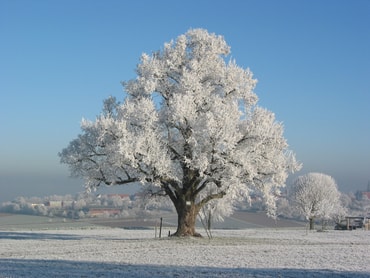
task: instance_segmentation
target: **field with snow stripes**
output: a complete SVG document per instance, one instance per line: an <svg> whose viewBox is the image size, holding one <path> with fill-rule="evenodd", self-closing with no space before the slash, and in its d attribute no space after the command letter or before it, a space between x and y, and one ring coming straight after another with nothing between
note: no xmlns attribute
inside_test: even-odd
<svg viewBox="0 0 370 278"><path fill-rule="evenodd" d="M0 230L0 277L172 277L370 277L370 232L361 230L349 231L308 232L303 229L257 229L235 230L215 230L213 239L203 238L155 238L154 230L127 230L115 228L76 228L60 230Z"/></svg>

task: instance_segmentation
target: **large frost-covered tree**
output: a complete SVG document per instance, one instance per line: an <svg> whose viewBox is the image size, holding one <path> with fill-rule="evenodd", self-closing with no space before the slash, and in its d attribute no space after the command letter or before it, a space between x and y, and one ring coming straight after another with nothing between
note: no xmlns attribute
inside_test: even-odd
<svg viewBox="0 0 370 278"><path fill-rule="evenodd" d="M136 70L137 78L123 83L127 96L121 104L111 97L105 101L103 111L94 121L82 121L82 133L60 153L61 162L69 165L72 175L85 178L87 189L95 189L104 184L109 186L140 182L145 190L151 194L166 196L173 202L178 215L178 225L175 236L196 235L195 226L196 218L201 208L210 202L228 196L227 206L232 207L233 199L248 198L250 193L258 191L264 196L270 214L274 213L276 195L284 184L289 172L293 172L300 167L283 136L283 125L276 121L273 113L257 106L257 97L253 90L256 84L249 69L242 69L233 61L225 61L230 49L223 37L212 34L202 29L193 29L164 45L163 49L150 55L143 54Z"/></svg>
<svg viewBox="0 0 370 278"><path fill-rule="evenodd" d="M320 173L308 173L308 174L298 177L293 183L290 194L291 201L295 204L296 209L309 221L310 226L310 230L314 229L314 222L315 218L320 217L323 219L328 219L334 216L338 212L343 210L340 199L340 193L337 188L336 182L331 176Z"/></svg>

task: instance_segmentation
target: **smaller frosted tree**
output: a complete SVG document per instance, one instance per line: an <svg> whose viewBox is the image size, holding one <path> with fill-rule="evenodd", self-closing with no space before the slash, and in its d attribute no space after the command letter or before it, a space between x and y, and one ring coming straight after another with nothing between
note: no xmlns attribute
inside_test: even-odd
<svg viewBox="0 0 370 278"><path fill-rule="evenodd" d="M298 177L294 182L290 194L290 198L298 212L308 220L310 225L310 230L314 230L314 222L316 218L327 219L332 217L341 205L340 200L340 193L337 188L336 182L331 176L320 173L311 173Z"/></svg>

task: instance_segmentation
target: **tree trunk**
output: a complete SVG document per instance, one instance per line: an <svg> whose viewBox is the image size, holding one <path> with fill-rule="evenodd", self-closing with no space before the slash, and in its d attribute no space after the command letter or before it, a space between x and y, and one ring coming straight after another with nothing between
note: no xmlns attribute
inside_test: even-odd
<svg viewBox="0 0 370 278"><path fill-rule="evenodd" d="M199 207L192 202L185 202L185 201L178 204L177 204L176 208L178 216L178 225L176 233L172 235L175 236L193 236L200 237L201 235L195 231L195 225L197 216L199 211Z"/></svg>
<svg viewBox="0 0 370 278"><path fill-rule="evenodd" d="M314 230L314 217L310 217L312 218L309 218L309 222L310 230Z"/></svg>

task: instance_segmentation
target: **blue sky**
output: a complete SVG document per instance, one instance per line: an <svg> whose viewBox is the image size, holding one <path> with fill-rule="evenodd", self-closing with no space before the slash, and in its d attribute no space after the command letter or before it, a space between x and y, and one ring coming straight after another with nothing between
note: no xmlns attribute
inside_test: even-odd
<svg viewBox="0 0 370 278"><path fill-rule="evenodd" d="M0 201L10 200L18 196L42 196L56 194L74 194L83 190L82 181L69 178L67 167L60 164L58 154L80 131L79 125L82 118L94 119L101 111L103 99L111 95L123 99L123 92L120 82L136 77L134 70L142 52L150 53L162 48L163 44L192 28L202 28L224 36L231 48L232 56L240 67L249 67L259 81L255 91L260 99L260 105L274 112L278 120L284 122L286 139L304 166L298 175L314 171L331 175L337 182L340 190L345 192L365 189L370 177L370 0L285 1L234 1L201 0L179 1L93 1L84 0L42 1L0 0Z"/></svg>

